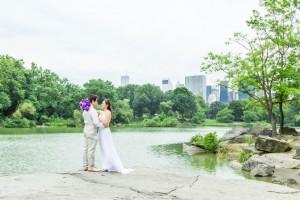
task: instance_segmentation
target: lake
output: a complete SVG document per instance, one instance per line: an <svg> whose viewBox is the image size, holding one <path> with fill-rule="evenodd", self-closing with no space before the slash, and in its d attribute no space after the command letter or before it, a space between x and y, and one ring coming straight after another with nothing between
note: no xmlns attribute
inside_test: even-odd
<svg viewBox="0 0 300 200"><path fill-rule="evenodd" d="M200 128L134 128L114 129L112 134L114 142L120 157L126 167L143 167L156 168L171 171L176 173L195 174L205 176L212 176L226 178L242 179L245 178L229 167L226 161L218 159L216 155L210 153L206 154L188 155L182 151L182 143L188 141L193 136L198 133L204 134L212 131L216 131L220 137L231 128L209 127L202 127ZM83 136L82 129L70 128L44 128L22 129L6 129L2 128L0 131L0 176L8 176L35 173L55 173L75 171L82 169ZM96 166L101 167L99 156L99 148L97 145L96 156Z"/></svg>

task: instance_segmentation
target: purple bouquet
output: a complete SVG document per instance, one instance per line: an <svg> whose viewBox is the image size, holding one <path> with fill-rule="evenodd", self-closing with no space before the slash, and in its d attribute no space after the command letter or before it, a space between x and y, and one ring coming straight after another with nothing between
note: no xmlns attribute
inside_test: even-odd
<svg viewBox="0 0 300 200"><path fill-rule="evenodd" d="M84 111L89 111L89 109L91 105L90 101L88 100L82 100L80 103L80 108L82 111L86 110Z"/></svg>

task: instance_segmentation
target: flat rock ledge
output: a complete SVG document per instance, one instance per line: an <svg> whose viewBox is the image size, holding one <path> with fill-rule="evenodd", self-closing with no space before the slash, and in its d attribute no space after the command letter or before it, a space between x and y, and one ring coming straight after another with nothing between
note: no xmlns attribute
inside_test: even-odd
<svg viewBox="0 0 300 200"><path fill-rule="evenodd" d="M76 200L103 199L123 200L140 199L170 199L177 200L181 199L190 200L194 199L217 200L221 199L228 200L264 200L268 199L273 200L281 200L285 199L292 200L300 200L300 190L290 188L285 186L262 182L250 180L221 179L213 177L185 175L172 173L154 169L142 168L136 168L134 172L124 175L103 172L99 173L92 173L80 171L72 173L48 174L41 174L23 175L11 177L0 177L0 199L16 200L21 199L47 200L60 199Z"/></svg>

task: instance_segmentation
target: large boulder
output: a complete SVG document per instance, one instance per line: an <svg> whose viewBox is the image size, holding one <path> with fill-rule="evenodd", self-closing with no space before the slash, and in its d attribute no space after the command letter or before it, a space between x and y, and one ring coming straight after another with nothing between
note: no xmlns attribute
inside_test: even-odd
<svg viewBox="0 0 300 200"><path fill-rule="evenodd" d="M266 127L262 126L253 126L255 127L250 127L248 131L248 134L250 134L254 136L257 136L261 135L270 136L272 135L272 130Z"/></svg>
<svg viewBox="0 0 300 200"><path fill-rule="evenodd" d="M235 139L244 141L244 137L241 138L240 136L242 136L246 134L247 134L248 129L241 126L237 126L235 127L231 130L225 133L225 135L221 138L225 141L230 141Z"/></svg>
<svg viewBox="0 0 300 200"><path fill-rule="evenodd" d="M245 147L244 150L246 153L251 154L249 153L261 155L265 152L261 151L260 151L256 149L255 149L254 145L250 145L252 146Z"/></svg>
<svg viewBox="0 0 300 200"><path fill-rule="evenodd" d="M265 158L261 156L257 155L253 155L249 160L244 163L243 162L242 169L242 170L249 171L251 171L259 165L267 165L274 169L275 167L276 166Z"/></svg>
<svg viewBox="0 0 300 200"><path fill-rule="evenodd" d="M284 127L281 134L284 135L288 135L299 136L300 134L300 133L296 131L296 129L289 127Z"/></svg>
<svg viewBox="0 0 300 200"><path fill-rule="evenodd" d="M300 160L300 149L296 149L296 153L294 157L293 155L293 159L297 159Z"/></svg>
<svg viewBox="0 0 300 200"><path fill-rule="evenodd" d="M258 164L255 168L251 170L251 175L254 176L263 177L267 176L271 176L275 173L274 172L275 167L267 164Z"/></svg>
<svg viewBox="0 0 300 200"><path fill-rule="evenodd" d="M291 149L288 142L284 141L285 140L280 140L273 138L272 138L268 136L258 136L256 139L255 144L255 148L258 150L271 153L284 152L288 151Z"/></svg>

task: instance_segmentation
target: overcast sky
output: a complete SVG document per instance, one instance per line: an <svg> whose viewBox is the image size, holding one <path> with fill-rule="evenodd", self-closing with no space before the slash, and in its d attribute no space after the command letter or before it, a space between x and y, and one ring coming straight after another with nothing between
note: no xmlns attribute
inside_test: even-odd
<svg viewBox="0 0 300 200"><path fill-rule="evenodd" d="M166 77L171 79L174 86L178 80L184 84L184 77L190 75L203 74L200 70L201 59L210 51L219 52L226 51L227 47L224 43L235 32L239 31L244 32L248 31L245 21L249 18L253 9L258 8L258 0L148 0L47 0L2 0L0 16L0 54L7 54L25 61L27 67L33 62L56 73L60 76L68 78L71 82L81 85L91 79L102 79L111 81L116 86L120 86L120 76L127 73L130 77L130 82L139 84L150 83L161 85L161 80ZM216 77L221 77L219 74L207 76L207 83L211 84Z"/></svg>

